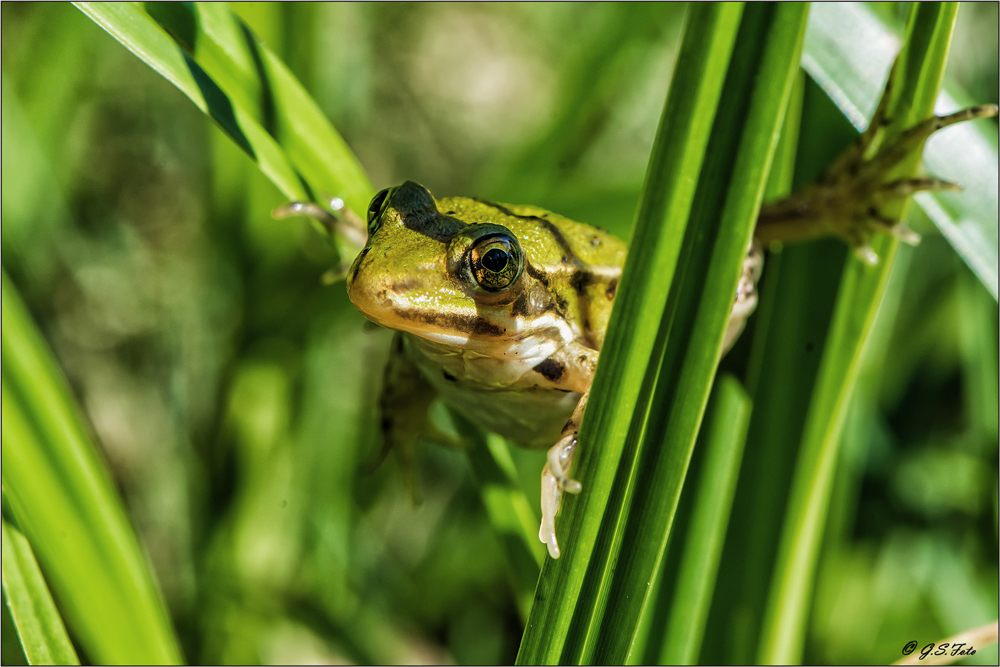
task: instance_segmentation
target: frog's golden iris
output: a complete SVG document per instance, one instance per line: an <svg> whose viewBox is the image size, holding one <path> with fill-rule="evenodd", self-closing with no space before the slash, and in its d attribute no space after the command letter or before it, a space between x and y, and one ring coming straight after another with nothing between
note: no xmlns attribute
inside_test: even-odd
<svg viewBox="0 0 1000 667"><path fill-rule="evenodd" d="M492 233L481 238L471 247L468 257L471 273L480 287L489 292L497 292L508 288L517 281L521 274L523 264L521 259L522 255L519 245L512 235L500 233Z"/></svg>

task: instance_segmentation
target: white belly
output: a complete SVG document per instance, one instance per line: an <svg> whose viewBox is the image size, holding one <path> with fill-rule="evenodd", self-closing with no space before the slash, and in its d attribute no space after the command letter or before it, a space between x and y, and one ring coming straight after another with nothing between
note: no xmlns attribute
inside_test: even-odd
<svg viewBox="0 0 1000 667"><path fill-rule="evenodd" d="M503 375L507 376L504 382L486 383L481 380L481 373L469 366L496 363L494 359L464 358L460 352L443 357L436 355L431 358L409 339L406 349L425 377L448 405L482 428L499 434L527 447L548 448L556 442L580 399L581 394L537 386L534 381L542 376L527 367L518 369L518 362L507 362ZM512 375L521 378L513 382L508 381Z"/></svg>

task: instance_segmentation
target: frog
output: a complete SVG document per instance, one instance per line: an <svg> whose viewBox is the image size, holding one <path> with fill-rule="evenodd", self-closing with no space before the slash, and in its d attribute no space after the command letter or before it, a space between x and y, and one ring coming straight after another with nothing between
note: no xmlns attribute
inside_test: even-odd
<svg viewBox="0 0 1000 667"><path fill-rule="evenodd" d="M380 190L372 199L364 222L345 218L351 234L366 241L352 263L344 268L349 299L367 319L396 333L384 374L379 409L384 452L396 451L413 488L416 483L415 447L419 438L450 441L431 421L428 409L437 397L479 426L529 448L547 450L542 476L540 537L552 559L560 556L555 521L564 493L581 493L582 485L570 476L581 424L627 253L626 244L606 231L531 205L517 205L461 196L437 198L414 180ZM973 107L954 114L930 117L884 145L875 141L885 108L881 104L868 130L816 183L760 210L753 240L748 246L720 352L730 350L756 307L758 282L763 270L764 248L827 235L839 236L868 264L878 263L870 243L876 234L888 233L914 245L920 238L904 224L880 213L882 205L922 190L957 190L957 185L933 177L890 179L893 167L921 146L931 133L955 123L997 114L997 105ZM306 212L335 226L346 222L311 203L292 203L275 217Z"/></svg>
<svg viewBox="0 0 1000 667"><path fill-rule="evenodd" d="M398 332L385 372L381 426L385 442L400 453L411 471L416 437L422 433L443 439L426 415L435 395L476 424L526 447L548 449L542 479L540 538L554 559L561 555L554 524L563 492L579 493L581 484L569 476L580 426L626 256L625 243L603 230L533 206L501 204L483 199L457 196L437 199L423 185L410 181L382 190L373 199L367 213L368 241L347 272L347 290L352 303L369 320ZM733 341L756 302L756 281L760 274L762 255L758 244L749 250L726 341Z"/></svg>

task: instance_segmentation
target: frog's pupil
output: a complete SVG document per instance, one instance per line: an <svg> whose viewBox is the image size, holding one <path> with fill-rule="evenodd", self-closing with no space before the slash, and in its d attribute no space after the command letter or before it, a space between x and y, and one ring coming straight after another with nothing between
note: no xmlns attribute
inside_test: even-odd
<svg viewBox="0 0 1000 667"><path fill-rule="evenodd" d="M507 252L499 248L492 248L482 257L482 266L488 270L495 272L501 272L506 267L509 260L509 256Z"/></svg>

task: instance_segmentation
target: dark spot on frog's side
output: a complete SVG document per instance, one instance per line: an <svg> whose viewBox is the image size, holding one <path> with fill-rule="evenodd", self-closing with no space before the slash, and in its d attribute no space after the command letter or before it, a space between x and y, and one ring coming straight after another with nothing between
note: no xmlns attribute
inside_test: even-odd
<svg viewBox="0 0 1000 667"><path fill-rule="evenodd" d="M445 371L444 369L443 374L444 379L450 382L456 382L457 380L458 379L446 370Z"/></svg>
<svg viewBox="0 0 1000 667"><path fill-rule="evenodd" d="M618 283L617 279L612 280L607 289L605 294L608 299L612 300L615 296Z"/></svg>
<svg viewBox="0 0 1000 667"><path fill-rule="evenodd" d="M571 286L580 298L585 297L585 293L587 286L590 282L591 276L588 272L579 270L572 275L570 282Z"/></svg>
<svg viewBox="0 0 1000 667"><path fill-rule="evenodd" d="M564 365L560 362L555 360L550 357L546 359L534 367L533 370L539 373L547 379L554 382L559 380L563 375L565 371Z"/></svg>
<svg viewBox="0 0 1000 667"><path fill-rule="evenodd" d="M547 276L529 263L526 263L526 269L527 273L533 278L539 281L544 287L548 288L550 284Z"/></svg>

